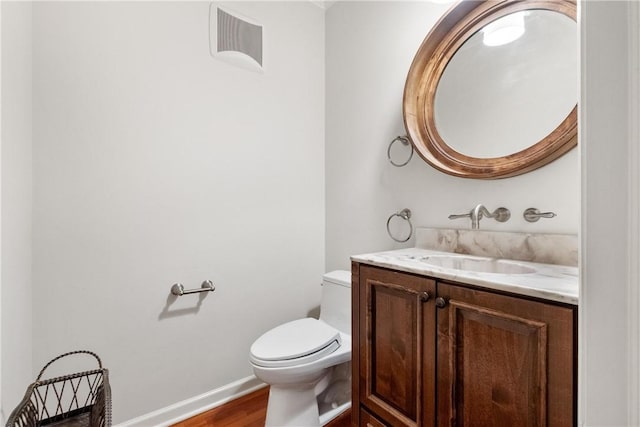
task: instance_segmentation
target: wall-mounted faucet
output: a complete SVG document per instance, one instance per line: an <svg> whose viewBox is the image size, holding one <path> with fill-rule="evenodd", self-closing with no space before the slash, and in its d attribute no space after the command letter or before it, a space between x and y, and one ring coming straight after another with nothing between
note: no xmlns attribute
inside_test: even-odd
<svg viewBox="0 0 640 427"><path fill-rule="evenodd" d="M506 222L511 216L510 212L507 208L501 207L497 208L492 214L483 204L477 204L469 213L465 214L453 214L448 216L449 219L470 218L471 220L472 229L479 229L480 220L484 217L490 218L494 218L497 222Z"/></svg>

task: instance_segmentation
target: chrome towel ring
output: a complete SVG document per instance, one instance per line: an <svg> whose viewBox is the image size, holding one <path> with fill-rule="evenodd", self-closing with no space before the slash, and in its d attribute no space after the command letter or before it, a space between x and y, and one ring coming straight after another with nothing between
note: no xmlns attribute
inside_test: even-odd
<svg viewBox="0 0 640 427"><path fill-rule="evenodd" d="M389 162L394 166L398 167L402 167L408 164L412 157L414 152L413 146L407 136L398 136L392 140L389 145L387 150L387 154ZM396 142L400 142L403 146L409 146L410 150L411 150L409 155L405 162L399 163L394 162L391 157L391 151L392 147Z"/></svg>
<svg viewBox="0 0 640 427"><path fill-rule="evenodd" d="M413 231L413 226L410 220L411 214L410 209L406 208L389 216L388 220L386 225L388 234L394 241L402 243L408 241L412 237ZM392 219L397 216L407 221L409 225L410 230L408 236L404 239L399 239L393 236L390 230L390 223Z"/></svg>

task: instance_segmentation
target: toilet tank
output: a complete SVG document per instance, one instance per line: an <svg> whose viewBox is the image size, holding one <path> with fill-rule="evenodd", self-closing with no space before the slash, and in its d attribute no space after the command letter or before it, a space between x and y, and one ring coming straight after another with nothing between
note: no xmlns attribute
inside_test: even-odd
<svg viewBox="0 0 640 427"><path fill-rule="evenodd" d="M351 335L351 271L337 270L325 274L323 277L321 296L320 319L344 333Z"/></svg>

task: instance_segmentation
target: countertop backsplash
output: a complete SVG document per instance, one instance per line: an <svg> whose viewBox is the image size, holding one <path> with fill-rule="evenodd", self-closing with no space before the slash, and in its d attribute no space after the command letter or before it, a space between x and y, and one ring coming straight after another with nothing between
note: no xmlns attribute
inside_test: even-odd
<svg viewBox="0 0 640 427"><path fill-rule="evenodd" d="M564 265L578 267L578 236L567 234L546 234L511 232L502 232L478 230L443 229L419 227L416 230L415 247L425 249L462 254L500 258L539 263Z"/></svg>

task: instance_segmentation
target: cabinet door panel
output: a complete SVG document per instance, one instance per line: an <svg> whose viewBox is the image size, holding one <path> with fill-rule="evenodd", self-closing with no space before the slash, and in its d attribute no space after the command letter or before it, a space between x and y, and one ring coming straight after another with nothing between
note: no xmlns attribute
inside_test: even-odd
<svg viewBox="0 0 640 427"><path fill-rule="evenodd" d="M572 324L574 315L572 309L449 285L438 284L438 295L448 300L448 305L437 313L438 329L438 426L486 425L537 426L573 426L574 403L572 398L574 385Z"/></svg>
<svg viewBox="0 0 640 427"><path fill-rule="evenodd" d="M405 290L390 286L382 282L372 281L369 285L370 304L372 308L369 319L371 331L375 333L371 341L371 394L402 412L412 419L416 419L417 382L415 378L417 373L418 345L417 317L418 306L415 295Z"/></svg>
<svg viewBox="0 0 640 427"><path fill-rule="evenodd" d="M456 337L449 342L454 385L455 407L464 409L459 414L459 423L466 425L542 426L546 405L546 397L542 392L546 385L546 355L547 349L546 324L530 321L503 313L452 301L449 310L450 334Z"/></svg>
<svg viewBox="0 0 640 427"><path fill-rule="evenodd" d="M362 403L391 425L407 426L426 425L422 422L434 419L435 356L433 352L435 341L435 314L433 301L424 301L427 292L432 298L435 291L435 284L433 280L362 266L360 270L360 399Z"/></svg>

